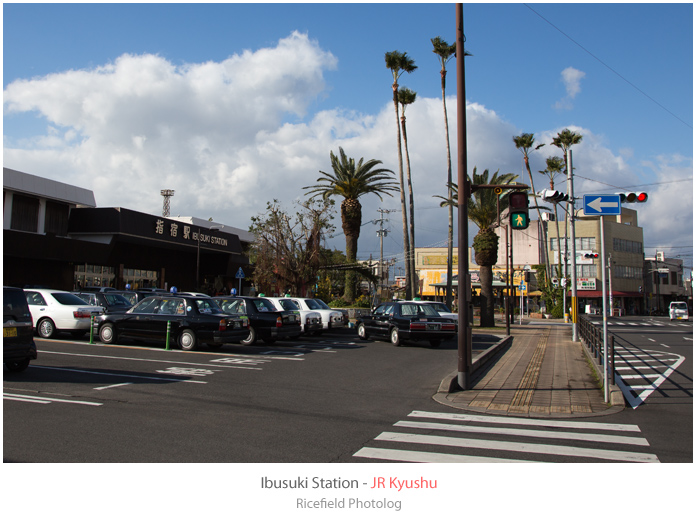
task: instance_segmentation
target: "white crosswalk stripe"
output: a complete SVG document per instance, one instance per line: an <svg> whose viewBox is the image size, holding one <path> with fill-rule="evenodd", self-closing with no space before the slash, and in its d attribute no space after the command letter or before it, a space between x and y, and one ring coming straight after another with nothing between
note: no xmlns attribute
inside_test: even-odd
<svg viewBox="0 0 696 521"><path fill-rule="evenodd" d="M379 434L372 442L355 453L353 457L373 460L433 463L456 462L548 462L552 461L575 462L607 461L620 462L659 462L657 456L649 452L649 444L636 425L585 421L552 420L466 414L413 411L407 420L395 422L392 430Z"/></svg>
<svg viewBox="0 0 696 521"><path fill-rule="evenodd" d="M675 353L666 352L630 347L615 346L615 368L616 380L630 406L636 408L647 399L649 395L653 392L664 382L686 358Z"/></svg>

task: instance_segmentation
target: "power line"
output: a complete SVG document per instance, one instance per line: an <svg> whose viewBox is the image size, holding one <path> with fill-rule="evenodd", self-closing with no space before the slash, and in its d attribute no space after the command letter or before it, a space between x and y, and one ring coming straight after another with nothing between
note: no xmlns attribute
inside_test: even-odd
<svg viewBox="0 0 696 521"><path fill-rule="evenodd" d="M640 93L689 128L693 129L692 125L686 122L661 104L638 87L592 53L547 19L527 4L523 4L529 9L538 16L579 47L588 54Z"/></svg>

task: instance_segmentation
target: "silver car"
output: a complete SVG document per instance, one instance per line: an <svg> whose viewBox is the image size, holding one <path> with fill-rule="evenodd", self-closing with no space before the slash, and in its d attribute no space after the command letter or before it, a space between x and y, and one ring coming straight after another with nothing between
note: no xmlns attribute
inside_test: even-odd
<svg viewBox="0 0 696 521"><path fill-rule="evenodd" d="M686 302L675 302L670 302L669 309L669 315L670 321L677 320L684 320L688 321L689 319L688 307Z"/></svg>
<svg viewBox="0 0 696 521"><path fill-rule="evenodd" d="M92 316L102 314L105 308L90 305L77 296L67 291L48 289L24 289L26 298L33 320L33 325L38 335L43 338L51 338L58 332L64 331L69 332L76 338L81 337L90 330Z"/></svg>

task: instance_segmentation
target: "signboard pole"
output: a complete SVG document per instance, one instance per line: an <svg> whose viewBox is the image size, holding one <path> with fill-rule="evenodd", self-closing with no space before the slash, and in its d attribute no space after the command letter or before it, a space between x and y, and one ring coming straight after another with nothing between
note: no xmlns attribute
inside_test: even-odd
<svg viewBox="0 0 696 521"><path fill-rule="evenodd" d="M606 269L606 265L604 231L604 216L600 215L600 232L601 254L602 291L603 313L603 362L604 396L605 402L609 402L608 373L608 348L607 309L606 280L607 276Z"/></svg>

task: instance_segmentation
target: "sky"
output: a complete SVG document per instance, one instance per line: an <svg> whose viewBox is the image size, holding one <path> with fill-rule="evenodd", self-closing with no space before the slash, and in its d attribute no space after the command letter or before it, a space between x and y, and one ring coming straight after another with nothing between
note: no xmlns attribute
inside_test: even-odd
<svg viewBox="0 0 696 521"><path fill-rule="evenodd" d="M234 4L3 4L3 166L93 190L98 207L118 206L153 214L162 214L161 189L174 189L171 214L209 219L245 230L274 198L291 212L323 171L330 171L330 152L342 147L349 157L381 160L382 166L399 173L391 72L384 64L385 51L407 52L419 68L400 77L399 84L417 92L417 101L406 110L409 149L415 195L416 247L446 246L448 213L434 196L446 195L447 163L439 61L429 40L437 36L456 42L455 4ZM548 178L540 174L548 157L562 155L550 140L565 127L584 137L573 149L575 196L632 191L648 191L648 203L636 205L647 257L659 250L692 266L693 228L693 8L691 3L649 4L464 3L465 72L468 170L519 174L519 180L528 183L521 152L515 148L512 137L527 132L546 145L529 155L536 189L548 188ZM357 257L379 257L378 208L391 210L384 245L385 258L404 259L399 194L381 200L373 194L362 197L363 223ZM457 79L455 61L449 61L446 94L455 181L456 177ZM326 246L345 250L338 212L335 233ZM567 193L565 179L556 188Z"/></svg>

